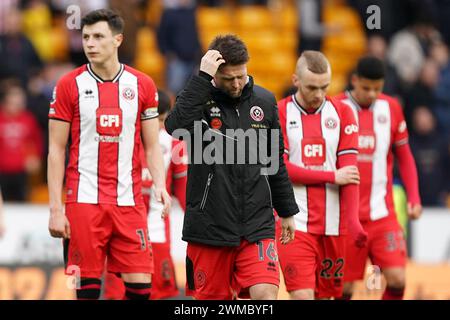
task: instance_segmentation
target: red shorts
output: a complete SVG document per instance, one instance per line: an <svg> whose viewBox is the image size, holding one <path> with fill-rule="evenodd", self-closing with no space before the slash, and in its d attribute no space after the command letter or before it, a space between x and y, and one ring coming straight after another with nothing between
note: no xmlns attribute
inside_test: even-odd
<svg viewBox="0 0 450 320"><path fill-rule="evenodd" d="M153 300L164 299L178 296L180 294L176 284L175 270L172 258L170 254L170 245L167 243L152 243L152 249L154 261L154 273L152 277L152 286L150 299ZM121 278L115 274L107 272L105 275L104 288L104 298L110 300L121 300L125 294L125 287Z"/></svg>
<svg viewBox="0 0 450 320"><path fill-rule="evenodd" d="M278 241L278 248L281 268L284 276L287 292L304 289L314 289L316 298L321 298L338 297L342 295L343 285L343 271L345 251L345 240L346 236L331 236L317 235L296 231L294 241L284 245ZM280 230L277 231L277 239L279 239Z"/></svg>
<svg viewBox="0 0 450 320"><path fill-rule="evenodd" d="M248 289L257 284L267 283L279 286L279 270L276 243L273 239L265 239L254 243L250 243L246 240L242 240L240 246L236 247L221 247L192 243L188 243L187 249L186 266L187 281L186 282L186 295L193 296L199 300L229 300L237 297L248 298Z"/></svg>
<svg viewBox="0 0 450 320"><path fill-rule="evenodd" d="M83 278L100 278L103 273L106 258L108 258L108 272L117 273L153 273L153 262L151 246L148 240L147 217L144 206L121 206L100 204L68 203L66 207L66 215L70 224L71 238L64 243L64 252L66 267L66 274L72 275L79 270L79 275Z"/></svg>
<svg viewBox="0 0 450 320"><path fill-rule="evenodd" d="M369 257L372 264L382 269L396 267L400 267L404 268L406 266L407 254L406 245L402 228L395 219L382 219L377 221L373 221L361 222L364 229L368 234L368 242L365 248L357 248L352 240L348 239L346 246L346 254L345 281L351 282L364 279L366 263Z"/></svg>
<svg viewBox="0 0 450 320"><path fill-rule="evenodd" d="M151 299L162 299L174 297L178 296L179 292L176 282L175 269L173 261L171 256L169 243L152 243L153 254L154 260L154 273L152 279L152 288Z"/></svg>

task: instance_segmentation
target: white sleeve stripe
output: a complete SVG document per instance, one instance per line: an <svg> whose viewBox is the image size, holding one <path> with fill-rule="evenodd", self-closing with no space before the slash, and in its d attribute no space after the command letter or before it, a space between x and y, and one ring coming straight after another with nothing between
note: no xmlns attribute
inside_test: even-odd
<svg viewBox="0 0 450 320"><path fill-rule="evenodd" d="M176 179L187 176L187 171L186 171L176 174L173 175L173 178Z"/></svg>
<svg viewBox="0 0 450 320"><path fill-rule="evenodd" d="M400 140L396 142L395 143L396 146L400 146L408 143L409 139L407 138Z"/></svg>
<svg viewBox="0 0 450 320"><path fill-rule="evenodd" d="M347 150L342 150L337 153L338 157L339 155L348 154L358 154L358 151L354 149L349 149Z"/></svg>
<svg viewBox="0 0 450 320"><path fill-rule="evenodd" d="M288 154L289 156L289 150L288 149L284 149L284 153Z"/></svg>
<svg viewBox="0 0 450 320"><path fill-rule="evenodd" d="M158 117L159 115L158 113L153 116L141 116L141 121L143 121L153 119Z"/></svg>

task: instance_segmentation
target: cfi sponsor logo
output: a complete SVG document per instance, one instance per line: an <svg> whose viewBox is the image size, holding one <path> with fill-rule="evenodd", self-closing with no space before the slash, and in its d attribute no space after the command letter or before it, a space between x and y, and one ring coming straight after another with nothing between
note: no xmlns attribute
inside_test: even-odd
<svg viewBox="0 0 450 320"><path fill-rule="evenodd" d="M133 89L128 87L122 90L122 95L125 99L129 100L133 100L135 97L135 93ZM157 94L157 93L156 93L155 98L156 102Z"/></svg>
<svg viewBox="0 0 450 320"><path fill-rule="evenodd" d="M335 129L337 126L337 121L333 118L330 117L325 120L325 127L329 129Z"/></svg>
<svg viewBox="0 0 450 320"><path fill-rule="evenodd" d="M350 135L353 133L357 133L358 131L358 126L355 124L349 124L351 125L347 125L344 130L345 134Z"/></svg>
<svg viewBox="0 0 450 320"><path fill-rule="evenodd" d="M264 118L264 113L260 106L253 106L250 110L250 115L253 120L259 122L263 120Z"/></svg>

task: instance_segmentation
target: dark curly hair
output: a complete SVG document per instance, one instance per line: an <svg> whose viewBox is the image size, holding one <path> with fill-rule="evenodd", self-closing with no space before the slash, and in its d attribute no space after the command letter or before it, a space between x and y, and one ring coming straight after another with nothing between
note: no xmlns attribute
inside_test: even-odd
<svg viewBox="0 0 450 320"><path fill-rule="evenodd" d="M226 62L220 66L232 65L233 66L245 64L249 61L249 56L247 48L243 41L236 36L237 35L228 34L226 35L219 35L213 40L209 46L208 50L216 50L220 52L222 56L225 61Z"/></svg>

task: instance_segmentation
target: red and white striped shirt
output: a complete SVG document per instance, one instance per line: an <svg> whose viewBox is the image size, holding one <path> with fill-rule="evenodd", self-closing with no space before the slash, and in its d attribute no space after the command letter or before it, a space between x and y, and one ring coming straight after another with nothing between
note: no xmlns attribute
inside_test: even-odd
<svg viewBox="0 0 450 320"><path fill-rule="evenodd" d="M185 207L186 181L187 179L187 166L188 160L186 150L186 145L181 141L175 139L168 134L166 130L160 129L159 142L162 150L166 179L166 187L169 194L175 194L184 211ZM170 220L168 215L162 220L161 215L163 205L157 201L152 195L151 190L151 181L143 188L144 200L149 204L148 217L149 236L152 243L170 243Z"/></svg>
<svg viewBox="0 0 450 320"><path fill-rule="evenodd" d="M141 163L140 159L141 135L141 121L157 117L157 104L158 99L156 86L150 77L128 66L122 64L119 72L112 81L104 81L94 73L88 64L80 67L62 77L55 88L48 118L70 122L71 126L69 163L66 172L66 187L67 191L66 202L72 202L98 204L115 204L121 206L130 206L143 203L141 192Z"/></svg>
<svg viewBox="0 0 450 320"><path fill-rule="evenodd" d="M387 217L396 218L395 214L392 191L394 156L393 155L393 146L399 146L408 143L408 132L402 109L397 100L389 96L381 94L371 106L367 108L361 108L348 91L335 98L345 103L351 107L358 122L359 128L359 145L358 166L361 178L360 183L360 220L365 221L370 220L374 221Z"/></svg>
<svg viewBox="0 0 450 320"><path fill-rule="evenodd" d="M278 102L280 120L286 152L288 156L287 160L297 166L309 169L323 171L336 171L338 159L341 155L351 154L357 154L357 136L358 128L352 112L348 106L327 97L319 108L314 113L309 113L300 106L293 95ZM333 184L325 183L310 185L294 185L294 192L300 212L294 216L297 230L314 234L333 235L345 234L347 229L346 210L339 186Z"/></svg>

